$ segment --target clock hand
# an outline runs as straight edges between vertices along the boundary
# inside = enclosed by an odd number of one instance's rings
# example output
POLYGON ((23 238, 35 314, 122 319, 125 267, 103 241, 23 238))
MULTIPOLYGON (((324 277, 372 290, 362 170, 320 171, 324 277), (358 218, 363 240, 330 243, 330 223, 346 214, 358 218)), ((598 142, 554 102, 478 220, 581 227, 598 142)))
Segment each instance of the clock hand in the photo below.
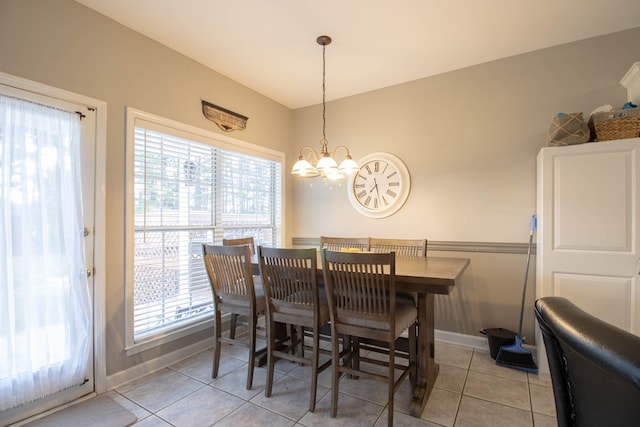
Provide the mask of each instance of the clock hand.
POLYGON ((369 193, 373 192, 375 189, 378 194, 379 194, 378 187, 378 185, 376 180, 374 177, 374 184, 375 184, 369 191, 369 193))

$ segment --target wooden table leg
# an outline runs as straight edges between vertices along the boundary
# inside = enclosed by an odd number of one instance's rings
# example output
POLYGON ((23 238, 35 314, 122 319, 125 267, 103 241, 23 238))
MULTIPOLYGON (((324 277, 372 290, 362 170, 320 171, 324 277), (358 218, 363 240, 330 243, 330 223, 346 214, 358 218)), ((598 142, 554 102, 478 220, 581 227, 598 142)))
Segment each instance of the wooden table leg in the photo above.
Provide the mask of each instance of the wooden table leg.
MULTIPOLYGON (((289 332, 289 325, 277 322, 275 324, 276 338, 275 336, 276 342, 276 349, 280 350, 286 346, 279 342, 279 340, 282 340, 288 336, 289 332)), ((256 367, 262 367, 266 365, 267 361, 267 351, 260 355, 256 362, 256 367)))
POLYGON ((439 367, 435 362, 435 347, 434 330, 435 326, 434 307, 434 294, 418 294, 418 369, 416 385, 410 405, 410 412, 412 416, 421 417, 433 387, 439 371, 439 367))

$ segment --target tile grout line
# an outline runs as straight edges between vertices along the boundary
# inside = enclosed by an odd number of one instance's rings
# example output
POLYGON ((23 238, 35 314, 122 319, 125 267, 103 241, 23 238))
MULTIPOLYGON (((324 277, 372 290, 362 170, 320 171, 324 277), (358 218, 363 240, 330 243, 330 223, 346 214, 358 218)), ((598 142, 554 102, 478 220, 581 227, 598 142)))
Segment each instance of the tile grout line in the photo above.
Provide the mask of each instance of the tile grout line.
MULTIPOLYGON (((247 404, 251 404, 277 416, 281 417, 290 421, 295 425, 304 425, 301 421, 309 412, 307 409, 297 420, 256 403, 250 401, 265 390, 262 390, 250 397, 246 398, 217 387, 213 384, 213 380, 208 383, 197 377, 181 371, 181 367, 173 366, 169 366, 168 369, 173 372, 177 373, 189 381, 195 381, 199 387, 176 401, 154 412, 148 409, 141 404, 132 400, 124 394, 115 389, 113 391, 136 407, 145 411, 148 415, 137 422, 139 422, 152 416, 172 426, 172 423, 157 413, 176 403, 190 396, 208 386, 229 395, 242 400, 242 404, 216 422, 216 425, 226 419, 237 410, 247 404)), ((463 398, 465 397, 465 390, 469 381, 469 377, 477 350, 473 348, 465 368, 464 378, 456 407, 453 416, 451 425, 455 425, 459 418, 463 398)), ((532 383, 531 379, 527 373, 525 381, 527 388, 529 407, 529 419, 534 426, 534 418, 533 397, 531 389, 532 383)), ((388 406, 383 406, 369 400, 349 394, 345 395, 377 406, 381 410, 371 425, 374 426, 378 423, 388 406)), ((295 368, 287 370, 280 370, 282 375, 278 382, 283 378, 288 378, 293 381, 307 381, 299 376, 291 375, 295 368)), ((247 362, 239 358, 232 355, 227 356, 233 358, 243 363, 243 364, 233 369, 222 376, 223 377, 234 371, 244 369, 247 362)), ((515 409, 523 409, 517 407, 475 397, 472 398, 515 409)), ((453 367, 458 367, 454 364, 450 365, 441 361, 437 363, 453 367)), ((422 419, 422 421, 430 423, 439 424, 435 422, 427 419, 422 419)), ((522 381, 505 376, 504 379, 511 379, 515 381, 522 381)), ((482 370, 473 370, 476 372, 488 374, 482 370)), ((128 393, 138 388, 138 387, 128 390, 128 393)), ((395 411, 399 413, 406 414, 406 412, 400 411, 395 411)), ((547 386, 543 384, 535 383, 536 385, 547 386)), ((540 412, 540 415, 549 416, 540 412)), ((478 368, 483 365, 477 365, 478 368)), ((440 389, 447 391, 449 389, 440 389)))

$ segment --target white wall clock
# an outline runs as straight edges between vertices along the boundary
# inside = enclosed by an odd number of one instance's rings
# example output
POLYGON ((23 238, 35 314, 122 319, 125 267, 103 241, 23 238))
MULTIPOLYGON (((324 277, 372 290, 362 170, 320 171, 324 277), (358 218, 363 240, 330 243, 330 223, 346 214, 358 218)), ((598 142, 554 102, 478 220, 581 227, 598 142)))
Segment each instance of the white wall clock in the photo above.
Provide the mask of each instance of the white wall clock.
POLYGON ((411 184, 409 170, 402 160, 392 154, 384 152, 376 152, 365 156, 357 162, 360 166, 360 170, 349 177, 348 194, 351 204, 359 213, 372 218, 382 218, 392 215, 402 207, 408 198, 411 184))

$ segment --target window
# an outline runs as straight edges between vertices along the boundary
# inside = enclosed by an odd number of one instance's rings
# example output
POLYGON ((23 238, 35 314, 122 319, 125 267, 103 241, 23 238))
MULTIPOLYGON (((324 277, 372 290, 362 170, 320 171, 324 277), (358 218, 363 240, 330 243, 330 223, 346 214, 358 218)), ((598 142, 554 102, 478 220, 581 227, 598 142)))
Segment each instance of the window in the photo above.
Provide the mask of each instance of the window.
POLYGON ((128 114, 128 215, 127 300, 129 346, 176 331, 211 318, 212 310, 210 286, 202 258, 202 243, 221 244, 223 238, 253 236, 257 245, 281 245, 282 180, 283 154, 129 109, 128 114))

